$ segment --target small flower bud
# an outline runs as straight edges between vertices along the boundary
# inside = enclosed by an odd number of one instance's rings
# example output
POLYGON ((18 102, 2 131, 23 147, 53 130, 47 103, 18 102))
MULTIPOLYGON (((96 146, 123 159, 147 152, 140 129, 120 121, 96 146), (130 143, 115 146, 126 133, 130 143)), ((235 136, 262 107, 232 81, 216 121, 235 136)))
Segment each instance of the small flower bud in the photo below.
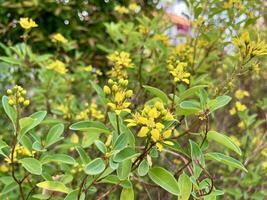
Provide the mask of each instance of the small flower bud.
POLYGON ((113 85, 112 88, 112 89, 114 92, 118 91, 118 86, 117 85, 113 85))
POLYGON ((23 97, 19 97, 18 101, 20 102, 18 103, 23 103, 25 99, 23 97))
POLYGON ((8 95, 11 95, 13 93, 11 89, 8 89, 7 92, 8 95))
POLYGON ((29 100, 25 100, 23 103, 24 106, 28 106, 30 103, 30 101, 29 100))
POLYGON ((126 90, 126 97, 130 98, 131 96, 132 98, 133 92, 132 90, 128 90, 127 92, 126 90))
POLYGON ((111 79, 109 79, 108 82, 108 84, 113 85, 114 83, 115 82, 111 79))
POLYGON ((126 86, 128 85, 128 80, 124 80, 124 84, 123 82, 124 86, 126 86))
POLYGON ((104 93, 106 94, 110 94, 111 92, 110 88, 109 87, 105 85, 103 88, 104 93))
POLYGON ((14 106, 14 101, 10 99, 8 100, 8 104, 12 106, 13 104, 14 106))

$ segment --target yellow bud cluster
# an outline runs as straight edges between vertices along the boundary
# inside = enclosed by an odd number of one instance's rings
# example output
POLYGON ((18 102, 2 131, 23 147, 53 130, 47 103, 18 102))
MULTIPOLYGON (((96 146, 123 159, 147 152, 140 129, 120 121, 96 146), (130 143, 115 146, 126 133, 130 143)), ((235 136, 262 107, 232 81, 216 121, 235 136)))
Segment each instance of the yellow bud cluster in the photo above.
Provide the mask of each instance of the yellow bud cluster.
POLYGON ((233 38, 232 43, 237 47, 238 47, 240 53, 243 60, 249 60, 253 58, 258 56, 267 55, 267 44, 263 41, 260 40, 259 36, 258 34, 257 41, 251 41, 250 36, 248 32, 244 32, 239 38, 233 38))
POLYGON ((249 93, 248 92, 244 90, 238 89, 235 93, 235 97, 239 100, 243 99, 244 97, 248 97, 249 95, 249 93))
POLYGON ((168 63, 168 66, 167 67, 171 75, 173 76, 174 82, 186 82, 184 83, 189 84, 190 80, 189 81, 190 73, 186 72, 185 69, 187 67, 187 63, 183 62, 179 62, 175 65, 171 64, 173 63, 168 63))
POLYGON ((56 106, 56 109, 59 111, 63 114, 63 118, 66 119, 71 119, 72 115, 71 117, 71 112, 68 106, 63 104, 59 104, 61 105, 56 106))
POLYGON ((242 104, 242 103, 238 101, 234 104, 236 105, 229 111, 231 115, 237 114, 235 113, 237 112, 242 112, 246 110, 247 109, 246 105, 242 104))
POLYGON ((115 5, 114 11, 118 12, 120 14, 125 14, 129 13, 129 12, 128 8, 127 8, 123 6, 117 5, 116 7, 115 5))
POLYGON ((26 107, 27 106, 31 103, 30 102, 28 99, 25 99, 26 92, 25 88, 24 90, 21 86, 16 85, 16 86, 13 87, 15 88, 9 89, 6 91, 8 96, 8 101, 9 105, 13 106, 14 105, 22 105, 26 107))
POLYGON ((130 54, 127 52, 123 51, 117 52, 119 51, 115 51, 115 52, 111 54, 108 56, 108 60, 112 62, 113 66, 113 67, 110 72, 109 70, 109 75, 114 78, 120 78, 124 79, 128 77, 126 69, 129 68, 133 67, 132 59, 130 58, 130 54))
POLYGON ((189 65, 193 64, 193 54, 194 50, 192 46, 188 43, 183 43, 185 44, 180 44, 176 46, 172 54, 169 59, 170 62, 171 60, 173 64, 173 66, 177 59, 179 60, 179 61, 188 63, 189 65))
POLYGON ((92 101, 89 107, 88 103, 87 105, 86 105, 84 110, 79 113, 76 117, 77 121, 78 120, 95 119, 100 120, 104 119, 104 117, 103 113, 99 110, 97 105, 95 101, 92 101))
POLYGON ((110 102, 107 105, 119 115, 121 111, 124 111, 130 113, 131 111, 128 107, 132 104, 127 100, 133 96, 133 91, 127 89, 128 84, 128 80, 123 79, 119 79, 119 81, 118 82, 114 81, 111 79, 108 80, 108 85, 105 85, 103 88, 104 93, 108 96, 110 102))
MULTIPOLYGON (((25 147, 20 145, 16 145, 15 148, 13 158, 13 162, 17 162, 18 158, 17 158, 19 155, 24 156, 33 156, 35 153, 35 151, 30 151, 25 147)), ((8 158, 5 158, 5 160, 7 163, 11 163, 11 153, 8 158)))
POLYGON ((72 168, 70 172, 73 174, 76 174, 82 172, 84 168, 84 166, 77 163, 75 163, 75 164, 72 168))
POLYGON ((170 45, 170 41, 168 36, 164 34, 156 34, 153 38, 155 41, 159 41, 160 42, 166 46, 169 46, 170 45))
POLYGON ((59 60, 56 60, 52 62, 46 67, 49 69, 51 69, 55 71, 60 74, 65 74, 68 70, 66 68, 65 64, 59 60))
POLYGON ((223 7, 226 9, 231 9, 235 8, 239 10, 243 10, 245 8, 244 5, 243 5, 241 0, 226 0, 225 2, 224 0, 223 7))
POLYGON ((51 34, 51 38, 52 42, 56 43, 60 43, 65 44, 69 41, 60 33, 56 33, 52 35, 51 34))
POLYGON ((136 126, 140 127, 138 134, 138 137, 150 137, 152 140, 156 145, 160 151, 161 151, 163 147, 162 143, 165 143, 171 145, 173 144, 169 141, 164 141, 167 139, 171 136, 172 132, 172 129, 164 130, 165 127, 163 123, 166 121, 170 121, 174 120, 174 118, 172 114, 166 109, 164 107, 163 103, 159 101, 158 101, 151 105, 145 105, 145 106, 142 111, 136 113, 132 115, 133 119, 127 119, 124 121, 128 122, 128 126, 136 126))

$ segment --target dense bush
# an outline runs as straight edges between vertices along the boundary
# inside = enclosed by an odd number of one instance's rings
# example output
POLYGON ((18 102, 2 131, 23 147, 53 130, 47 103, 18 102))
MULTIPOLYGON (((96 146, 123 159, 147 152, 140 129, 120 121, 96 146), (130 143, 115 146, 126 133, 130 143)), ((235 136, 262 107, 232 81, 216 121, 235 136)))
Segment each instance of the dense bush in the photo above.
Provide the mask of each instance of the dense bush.
POLYGON ((236 0, 219 1, 215 0, 189 0, 184 2, 188 9, 188 19, 191 23, 189 30, 181 31, 175 36, 169 29, 175 26, 173 18, 163 9, 157 1, 108 1, 96 0, 88 1, 46 0, 0 1, 0 87, 2 99, 0 125, 1 129, 0 142, 0 199, 80 199, 192 199, 264 199, 267 195, 267 182, 266 178, 267 166, 267 145, 266 141, 267 129, 267 84, 266 57, 267 53, 266 34, 266 6, 264 1, 236 0))

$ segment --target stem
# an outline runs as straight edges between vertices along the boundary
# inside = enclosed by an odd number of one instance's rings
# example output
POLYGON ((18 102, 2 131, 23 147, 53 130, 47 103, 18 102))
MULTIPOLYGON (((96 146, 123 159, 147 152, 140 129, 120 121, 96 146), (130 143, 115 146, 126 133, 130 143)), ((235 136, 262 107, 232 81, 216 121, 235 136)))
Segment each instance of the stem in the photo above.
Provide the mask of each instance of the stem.
POLYGON ((174 82, 173 89, 173 95, 171 108, 171 112, 175 111, 174 106, 175 108, 175 100, 176 86, 174 82))
POLYGON ((21 182, 15 175, 15 165, 14 161, 15 149, 18 142, 18 137, 20 129, 19 121, 20 115, 19 106, 18 97, 16 93, 16 117, 15 132, 15 136, 13 142, 11 154, 11 160, 10 158, 11 164, 11 170, 12 176, 14 180, 19 186, 20 195, 22 199, 23 200, 25 200, 22 186, 22 182, 26 179, 22 179, 21 182))
POLYGON ((81 192, 82 194, 82 189, 86 181, 87 177, 87 175, 85 175, 80 185, 79 190, 77 197, 77 200, 80 200, 81 192))
POLYGON ((116 119, 117 127, 118 134, 120 135, 120 128, 119 119, 119 115, 116 115, 116 119))

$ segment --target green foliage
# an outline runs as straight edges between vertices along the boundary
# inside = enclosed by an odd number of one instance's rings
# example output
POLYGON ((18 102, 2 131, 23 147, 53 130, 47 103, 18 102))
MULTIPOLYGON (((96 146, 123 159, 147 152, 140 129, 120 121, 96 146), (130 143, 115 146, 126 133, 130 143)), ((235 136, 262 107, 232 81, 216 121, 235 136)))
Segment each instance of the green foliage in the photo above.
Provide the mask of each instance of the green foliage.
POLYGON ((173 4, 168 1, 69 1, 38 1, 34 0, 18 1, 14 0, 0 1, 0 90, 2 98, 0 124, 1 129, 0 142, 0 199, 20 199, 24 200, 45 199, 65 200, 114 199, 177 199, 181 200, 194 199, 212 200, 217 199, 229 199, 262 200, 266 198, 266 174, 267 170, 266 123, 267 98, 266 93, 266 64, 267 46, 266 42, 267 28, 266 7, 261 0, 233 0, 222 1, 190 0, 181 1, 186 7, 185 13, 177 16, 166 13, 173 4))

